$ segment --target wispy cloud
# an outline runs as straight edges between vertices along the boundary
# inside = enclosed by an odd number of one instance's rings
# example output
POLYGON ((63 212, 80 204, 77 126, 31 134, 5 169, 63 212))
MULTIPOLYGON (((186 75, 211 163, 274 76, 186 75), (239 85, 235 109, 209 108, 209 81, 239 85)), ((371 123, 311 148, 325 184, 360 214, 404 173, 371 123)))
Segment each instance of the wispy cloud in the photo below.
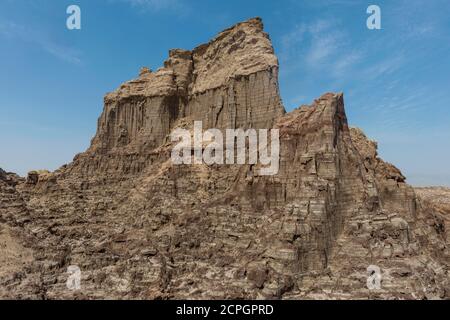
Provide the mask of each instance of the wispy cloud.
POLYGON ((8 38, 16 38, 22 41, 38 45, 41 49, 59 59, 66 62, 74 64, 81 64, 82 62, 80 56, 81 55, 80 51, 73 48, 61 45, 52 40, 45 34, 40 32, 12 22, 0 22, 0 36, 8 38))
POLYGON ((184 14, 188 12, 189 8, 187 4, 182 0, 109 0, 112 2, 120 2, 127 3, 134 7, 138 8, 145 11, 159 12, 164 11, 173 11, 184 14))
POLYGON ((286 53, 286 51, 290 50, 292 47, 297 45, 303 41, 305 32, 307 31, 307 27, 305 24, 301 24, 296 26, 289 32, 283 36, 281 40, 283 53, 286 53))
POLYGON ((386 13, 387 18, 394 22, 395 20, 395 30, 400 36, 409 40, 432 37, 441 38, 448 38, 448 34, 446 26, 448 23, 448 17, 450 13, 450 7, 447 0, 419 1, 421 0, 398 0, 386 13))
POLYGON ((324 67, 328 68, 332 62, 340 61, 338 68, 341 71, 353 61, 356 61, 357 57, 356 53, 349 54, 344 52, 347 44, 346 41, 347 37, 346 33, 339 28, 339 23, 334 20, 326 20, 322 19, 310 24, 304 24, 298 25, 282 38, 281 58, 291 71, 300 68, 315 69, 324 67))
POLYGON ((398 53, 390 57, 383 59, 378 62, 373 63, 364 69, 361 70, 361 75, 364 79, 368 80, 375 79, 381 76, 389 75, 393 73, 403 66, 407 60, 405 56, 401 53, 398 53))
POLYGON ((324 36, 315 36, 313 37, 310 49, 306 56, 306 62, 311 66, 317 66, 327 61, 326 59, 336 54, 336 53, 339 48, 340 44, 340 39, 342 38, 340 33, 335 33, 324 36))
POLYGON ((311 65, 315 65, 324 62, 325 59, 335 54, 342 45, 343 40, 344 36, 343 32, 337 30, 336 26, 334 21, 326 20, 320 20, 313 24, 309 28, 309 32, 311 39, 311 43, 309 51, 306 57, 306 62, 311 65))
POLYGON ((308 2, 307 4, 314 7, 335 6, 353 6, 358 5, 360 4, 360 0, 316 0, 314 1, 308 2))
POLYGON ((354 51, 345 52, 340 55, 335 61, 332 71, 333 76, 337 78, 337 77, 341 77, 351 68, 362 61, 364 57, 363 53, 359 50, 352 50, 354 51))
MULTIPOLYGON (((282 37, 280 49, 281 75, 282 82, 289 83, 291 98, 284 99, 293 105, 298 105, 296 97, 300 94, 320 88, 317 92, 332 91, 344 91, 348 99, 347 110, 355 122, 378 133, 387 130, 412 133, 428 135, 430 123, 442 121, 449 118, 443 111, 440 117, 430 115, 426 110, 430 105, 430 95, 434 99, 438 88, 427 85, 416 75, 421 74, 426 75, 439 68, 440 60, 429 59, 430 55, 437 57, 448 49, 448 31, 446 36, 443 31, 448 30, 448 18, 444 19, 438 5, 429 3, 424 6, 413 0, 412 9, 410 0, 382 6, 383 18, 383 31, 367 31, 364 18, 365 10, 361 10, 361 25, 349 24, 344 18, 337 16, 326 19, 326 14, 311 21, 299 23, 282 37), (350 99, 349 92, 353 94, 350 99)), ((446 6, 446 10, 450 12, 450 7, 446 6)))
MULTIPOLYGON (((366 37, 359 39, 352 37, 356 29, 337 16, 327 18, 323 17, 308 23, 304 22, 297 25, 284 35, 281 41, 280 59, 287 70, 286 75, 294 71, 308 72, 327 71, 327 75, 330 81, 338 79, 341 83, 347 76, 351 76, 351 80, 360 79, 372 80, 385 76, 392 75, 420 54, 428 55, 429 45, 428 41, 432 38, 433 42, 438 38, 445 43, 445 39, 449 39, 447 30, 449 7, 446 0, 437 0, 424 3, 423 1, 399 0, 398 2, 382 6, 384 31, 374 31, 366 37)), ((353 6, 359 5, 357 0, 331 0, 326 4, 353 6)), ((325 5, 324 1, 319 0, 307 5, 320 7, 325 5)), ((363 22, 357 31, 362 31, 366 28, 363 22)), ((365 10, 361 10, 362 18, 366 14, 365 10)))

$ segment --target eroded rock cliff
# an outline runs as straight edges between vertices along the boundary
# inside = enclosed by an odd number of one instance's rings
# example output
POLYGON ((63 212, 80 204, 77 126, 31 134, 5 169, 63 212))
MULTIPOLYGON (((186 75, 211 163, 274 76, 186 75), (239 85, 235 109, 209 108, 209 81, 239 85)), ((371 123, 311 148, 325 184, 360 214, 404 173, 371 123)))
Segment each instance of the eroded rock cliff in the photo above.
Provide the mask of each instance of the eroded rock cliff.
POLYGON ((213 40, 190 51, 177 49, 171 51, 164 67, 155 72, 143 68, 137 79, 128 82, 105 97, 105 107, 98 121, 98 129, 89 149, 55 172, 34 171, 25 179, 0 171, 0 221, 11 249, 25 254, 15 258, 14 267, 0 265, 0 296, 27 298, 191 298, 343 298, 449 298, 448 233, 435 210, 420 201, 399 170, 378 157, 376 143, 367 139, 360 129, 349 129, 344 108, 343 94, 327 93, 312 103, 285 114, 278 90, 278 62, 260 19, 251 19, 223 31, 213 40), (280 170, 275 176, 258 176, 258 165, 174 165, 169 157, 173 146, 168 136, 177 127, 192 129, 194 120, 202 120, 204 128, 277 128, 280 133, 280 170), (78 265, 82 272, 82 290, 72 291, 66 287, 68 265, 78 265), (372 265, 379 266, 382 276, 381 289, 367 289, 368 268, 372 265))

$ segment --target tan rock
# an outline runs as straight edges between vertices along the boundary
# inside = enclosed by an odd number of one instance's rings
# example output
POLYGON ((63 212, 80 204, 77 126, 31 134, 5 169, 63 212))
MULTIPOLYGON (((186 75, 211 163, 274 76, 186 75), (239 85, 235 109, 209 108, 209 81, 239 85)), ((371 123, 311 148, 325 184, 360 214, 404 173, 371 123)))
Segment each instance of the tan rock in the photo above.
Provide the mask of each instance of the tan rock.
POLYGON ((211 41, 192 50, 173 49, 162 68, 154 72, 144 68, 137 79, 126 82, 115 91, 106 95, 104 110, 98 121, 97 132, 88 150, 75 156, 74 161, 53 172, 31 172, 26 180, 0 170, 0 221, 10 230, 8 242, 29 253, 30 259, 17 259, 13 269, 0 264, 0 294, 2 298, 89 299, 144 299, 161 298, 218 299, 248 298, 325 299, 378 298, 382 299, 449 298, 448 229, 439 208, 420 200, 398 169, 378 158, 376 143, 367 139, 361 130, 348 128, 343 93, 326 93, 308 106, 302 106, 286 115, 279 96, 277 59, 260 19, 252 19, 225 30, 211 41), (173 145, 168 138, 171 131, 178 127, 192 130, 193 120, 203 120, 203 128, 277 128, 280 132, 280 169, 276 176, 258 176, 259 165, 174 165, 169 158, 173 145), (78 265, 82 272, 82 293, 71 292, 66 286, 68 265, 78 265), (366 283, 369 265, 378 265, 382 271, 383 289, 374 292, 368 289, 366 283), (23 276, 11 282, 11 270, 21 270, 24 263, 23 276))

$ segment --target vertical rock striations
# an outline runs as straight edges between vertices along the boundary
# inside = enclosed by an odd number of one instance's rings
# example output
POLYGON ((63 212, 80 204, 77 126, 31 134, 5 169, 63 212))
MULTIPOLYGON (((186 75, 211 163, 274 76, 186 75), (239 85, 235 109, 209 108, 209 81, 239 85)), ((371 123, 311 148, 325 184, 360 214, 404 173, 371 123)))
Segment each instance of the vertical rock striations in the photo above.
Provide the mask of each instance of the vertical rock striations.
POLYGON ((77 157, 75 169, 89 175, 94 172, 139 173, 147 165, 155 160, 152 151, 167 141, 167 137, 180 119, 203 120, 203 128, 270 128, 276 118, 285 112, 279 95, 278 84, 278 62, 268 35, 263 32, 263 26, 259 17, 236 25, 222 32, 208 43, 200 46, 191 51, 176 49, 170 51, 168 60, 164 62, 164 66, 154 73, 145 68, 137 79, 126 82, 115 91, 106 95, 104 110, 98 121, 98 130, 88 151, 77 157))
POLYGON ((279 94, 277 58, 260 19, 252 19, 225 30, 211 41, 192 50, 172 49, 163 67, 155 72, 143 67, 137 79, 127 82, 105 97, 104 110, 98 121, 98 129, 89 149, 55 172, 35 171, 30 173, 27 180, 0 171, 0 223, 7 231, 4 237, 16 248, 21 248, 30 258, 16 259, 15 268, 0 266, 0 270, 14 270, 0 275, 0 297, 63 298, 285 298, 449 298, 448 231, 435 209, 420 201, 399 170, 378 157, 376 143, 367 139, 361 130, 348 127, 342 94, 327 93, 312 103, 285 114, 279 94), (280 170, 275 176, 258 176, 258 165, 174 165, 169 158, 173 145, 168 138, 173 129, 180 127, 191 129, 194 120, 203 120, 203 128, 278 128, 280 133, 280 170), (65 287, 68 265, 78 265, 82 271, 82 291, 72 292, 65 287), (366 285, 369 265, 381 267, 383 283, 379 290, 369 290, 366 285))

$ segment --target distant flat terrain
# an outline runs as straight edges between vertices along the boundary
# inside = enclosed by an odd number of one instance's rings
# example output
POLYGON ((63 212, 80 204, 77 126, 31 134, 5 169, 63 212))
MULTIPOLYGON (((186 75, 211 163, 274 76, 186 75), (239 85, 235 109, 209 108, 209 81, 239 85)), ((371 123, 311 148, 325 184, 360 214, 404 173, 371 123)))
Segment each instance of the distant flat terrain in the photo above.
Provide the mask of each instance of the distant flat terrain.
MULTIPOLYGON (((422 187, 418 188, 414 188, 420 198, 425 202, 430 205, 435 209, 440 212, 444 214, 450 214, 450 188, 442 187, 422 187)), ((447 218, 450 218, 448 215, 447 218)))

